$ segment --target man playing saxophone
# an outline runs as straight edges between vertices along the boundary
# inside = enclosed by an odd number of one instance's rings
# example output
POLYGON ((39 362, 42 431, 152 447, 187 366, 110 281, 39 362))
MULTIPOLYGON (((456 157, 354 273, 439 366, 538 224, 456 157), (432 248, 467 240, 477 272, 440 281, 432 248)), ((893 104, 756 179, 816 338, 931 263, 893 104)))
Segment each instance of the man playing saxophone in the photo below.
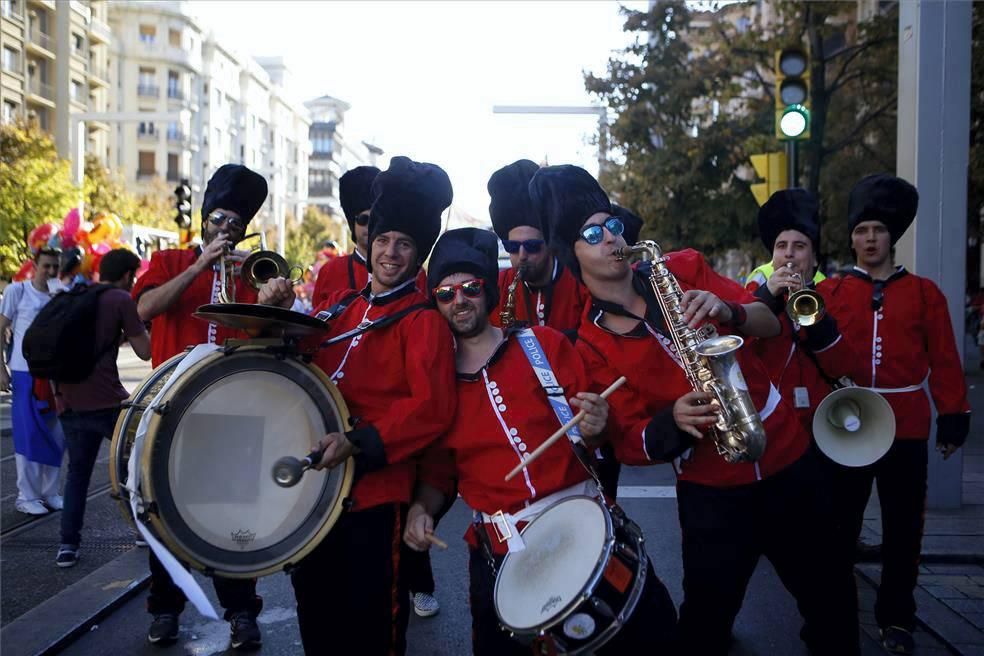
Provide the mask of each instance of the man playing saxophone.
MULTIPOLYGON (((801 634, 814 654, 857 654, 859 649, 856 599, 851 568, 831 557, 833 517, 821 483, 823 475, 796 414, 771 383, 762 362, 748 348, 737 351, 743 375, 735 369, 713 384, 730 389, 726 398, 749 395, 767 436, 760 458, 750 451, 746 460, 730 464, 703 430, 718 422, 719 409, 707 393, 695 390, 691 380, 702 379, 709 359, 690 360, 691 346, 708 324, 721 332, 764 338, 776 335, 781 327, 773 313, 735 283, 715 274, 697 251, 685 250, 662 256, 653 243, 654 261, 633 270, 625 257, 622 221, 613 216, 609 197, 587 172, 575 166, 553 166, 539 170, 530 183, 530 196, 546 228, 551 249, 584 283, 593 297, 576 344, 598 389, 623 374, 629 381, 610 397, 610 437, 621 460, 629 464, 676 461, 678 506, 683 538, 684 600, 680 614, 680 645, 685 652, 712 656, 729 652, 732 626, 759 557, 768 557, 798 604, 806 624, 801 634), (682 357, 676 344, 688 345, 682 357)), ((726 411, 736 430, 755 419, 726 411)))

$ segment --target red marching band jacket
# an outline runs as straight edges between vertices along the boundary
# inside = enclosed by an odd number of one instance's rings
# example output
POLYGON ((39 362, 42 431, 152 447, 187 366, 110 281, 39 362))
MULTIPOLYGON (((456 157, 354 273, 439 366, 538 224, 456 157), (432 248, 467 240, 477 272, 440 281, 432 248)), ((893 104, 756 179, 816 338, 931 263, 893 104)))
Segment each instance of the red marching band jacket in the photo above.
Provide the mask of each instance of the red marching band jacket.
MULTIPOLYGON (((609 397, 609 434, 619 460, 625 464, 642 465, 660 461, 668 439, 676 439, 686 445, 695 441, 677 428, 672 418, 672 405, 692 389, 672 349, 672 341, 647 325, 628 335, 615 334, 598 324, 601 308, 594 306, 588 310, 579 330, 576 346, 592 376, 592 391, 601 391, 620 375, 627 376, 627 382, 609 397)), ((792 408, 771 383, 765 366, 750 346, 753 339, 745 337, 745 346, 738 352, 738 360, 754 404, 763 420, 767 436, 767 445, 763 456, 755 463, 729 464, 718 453, 710 436, 698 440, 677 467, 678 479, 715 487, 730 487, 754 482, 771 476, 798 460, 808 448, 809 438, 792 408)), ((697 289, 710 291, 723 300, 744 304, 757 300, 738 284, 714 272, 699 252, 688 249, 666 254, 667 265, 683 290, 697 289)), ((645 269, 641 266, 636 275, 636 284, 649 287, 645 269)), ((720 334, 728 333, 727 328, 719 327, 720 334)))
MULTIPOLYGON (((491 515, 497 512, 516 513, 538 500, 589 479, 589 474, 574 454, 569 443, 563 438, 508 482, 504 476, 561 426, 514 332, 509 330, 507 339, 478 373, 470 375, 458 374, 457 391, 458 402, 451 428, 422 456, 419 473, 420 478, 449 497, 454 495, 456 481, 458 491, 470 508, 491 515)), ((533 331, 568 399, 579 392, 588 390, 589 382, 581 358, 564 334, 548 327, 533 327, 533 331)), ((466 539, 473 547, 478 545, 471 526, 466 539)), ((488 529, 495 549, 499 547, 492 530, 488 529)))
POLYGON ((843 278, 826 280, 818 286, 830 313, 837 318, 840 331, 856 354, 851 376, 856 384, 879 391, 890 403, 896 417, 896 438, 928 440, 931 414, 928 396, 922 387, 925 380, 937 410, 938 441, 961 445, 969 430, 969 408, 966 385, 945 297, 932 281, 910 273, 901 267, 885 281, 874 281, 861 269, 856 267, 843 278))
MULTIPOLYGON (((452 336, 446 322, 435 309, 427 308, 413 311, 395 322, 322 348, 315 354, 314 361, 333 381, 345 399, 350 416, 359 420, 347 436, 362 452, 356 456, 357 479, 352 491, 353 510, 361 510, 385 503, 410 501, 415 473, 415 457, 449 428, 456 407, 454 350, 452 336)), ((427 301, 411 279, 391 292, 374 296, 366 289, 356 296, 341 313, 329 321, 330 328, 324 340, 353 329, 365 320, 375 320, 427 301)), ((316 313, 331 307, 351 293, 341 290, 315 309, 316 313)))
MULTIPOLYGON (((183 293, 175 304, 152 320, 151 329, 152 366, 156 367, 188 347, 204 343, 222 344, 227 338, 246 338, 246 333, 197 319, 192 316, 199 306, 216 302, 218 297, 220 277, 216 266, 200 273, 183 293)), ((172 249, 155 252, 152 256, 148 270, 136 282, 131 293, 136 301, 143 292, 168 282, 192 266, 202 252, 197 249, 172 249)), ((237 280, 236 291, 236 302, 253 304, 257 302, 257 291, 237 280)))
MULTIPOLYGON (((560 331, 576 331, 580 323, 583 312, 590 299, 588 291, 567 268, 562 266, 555 258, 555 270, 551 284, 541 289, 531 290, 524 284, 517 285, 515 293, 515 305, 514 312, 517 324, 525 324, 531 326, 548 326, 560 331)), ((516 269, 510 268, 500 271, 498 280, 499 292, 499 304, 490 314, 490 321, 493 325, 501 326, 499 315, 505 305, 509 288, 516 276, 516 269)))
MULTIPOLYGON (((352 254, 335 257, 325 263, 319 271, 312 297, 312 306, 317 307, 328 300, 336 292, 350 290, 360 291, 365 288, 369 280, 369 273, 367 269, 365 259, 355 250, 352 254)), ((417 280, 417 289, 426 295, 426 274, 422 268, 418 271, 417 280)))
POLYGON ((808 328, 795 327, 785 311, 786 295, 774 297, 765 285, 759 286, 758 281, 750 281, 745 288, 771 308, 777 315, 782 327, 781 335, 771 338, 754 340, 752 347, 765 366, 773 383, 785 400, 793 406, 805 429, 812 434, 812 421, 818 405, 833 390, 828 379, 835 380, 851 375, 857 359, 849 341, 841 336, 835 316, 828 310, 820 322, 808 328))

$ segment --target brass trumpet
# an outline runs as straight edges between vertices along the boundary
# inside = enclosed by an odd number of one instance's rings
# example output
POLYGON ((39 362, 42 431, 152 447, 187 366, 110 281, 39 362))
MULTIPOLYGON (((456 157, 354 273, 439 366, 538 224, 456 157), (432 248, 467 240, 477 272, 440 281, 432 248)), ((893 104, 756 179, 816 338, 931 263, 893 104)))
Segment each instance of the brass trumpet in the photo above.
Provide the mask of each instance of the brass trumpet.
MULTIPOLYGON (((825 314, 825 304, 821 295, 814 290, 809 289, 805 280, 797 272, 796 277, 800 282, 800 289, 794 291, 790 288, 790 294, 785 309, 787 314, 794 323, 801 327, 812 326, 821 320, 825 314)), ((786 266, 792 269, 792 263, 788 262, 786 266)))
MULTIPOLYGON (((239 277, 245 285, 257 290, 271 278, 281 277, 290 279, 292 285, 301 284, 304 270, 298 265, 291 266, 281 255, 274 251, 266 249, 265 235, 261 233, 253 233, 244 237, 242 241, 258 237, 260 241, 260 249, 252 252, 241 264, 239 277), (291 278, 291 274, 295 269, 299 272, 297 278, 291 278)), ((219 260, 220 287, 216 302, 224 304, 236 302, 236 277, 235 270, 237 263, 230 257, 232 250, 228 249, 219 260)))

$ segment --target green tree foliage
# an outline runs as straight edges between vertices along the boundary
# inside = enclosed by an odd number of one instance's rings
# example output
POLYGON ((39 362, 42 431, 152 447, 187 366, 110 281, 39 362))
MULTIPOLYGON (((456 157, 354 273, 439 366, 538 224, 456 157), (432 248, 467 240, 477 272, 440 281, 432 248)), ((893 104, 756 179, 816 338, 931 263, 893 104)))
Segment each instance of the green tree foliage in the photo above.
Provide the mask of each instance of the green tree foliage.
POLYGON ((45 222, 60 222, 66 213, 78 200, 77 191, 71 181, 68 161, 58 159, 56 148, 50 137, 36 126, 26 121, 0 125, 0 277, 9 279, 30 255, 27 238, 33 228, 45 222))
MULTIPOLYGON (((329 239, 337 241, 340 237, 339 226, 316 207, 308 205, 305 209, 302 219, 298 221, 291 216, 287 217, 285 253, 285 257, 291 265, 299 265, 305 270, 313 265, 323 242, 329 239)), ((267 234, 268 244, 276 244, 276 229, 270 229, 267 234)))
POLYGON ((146 185, 141 193, 135 194, 128 190, 122 172, 108 170, 96 157, 87 156, 85 166, 84 192, 85 196, 85 218, 90 221, 98 212, 110 212, 118 215, 125 224, 135 224, 165 230, 176 231, 173 189, 158 177, 146 185))
POLYGON ((762 247, 755 245, 757 207, 748 186, 753 174, 748 157, 752 154, 782 149, 774 136, 774 52, 793 44, 809 44, 811 55, 812 128, 810 141, 802 144, 800 184, 820 193, 824 201, 825 251, 842 256, 847 248, 843 217, 850 185, 867 173, 894 169, 897 14, 891 13, 857 24, 854 3, 773 1, 768 3, 736 3, 712 12, 693 13, 681 0, 656 1, 647 12, 625 10, 625 30, 636 35, 635 43, 610 61, 605 75, 586 75, 586 88, 600 98, 616 115, 609 134, 613 162, 602 172, 602 182, 618 200, 647 219, 647 231, 671 248, 691 246, 712 254, 738 246, 764 258, 762 247), (763 7, 773 13, 773 20, 762 21, 763 7))

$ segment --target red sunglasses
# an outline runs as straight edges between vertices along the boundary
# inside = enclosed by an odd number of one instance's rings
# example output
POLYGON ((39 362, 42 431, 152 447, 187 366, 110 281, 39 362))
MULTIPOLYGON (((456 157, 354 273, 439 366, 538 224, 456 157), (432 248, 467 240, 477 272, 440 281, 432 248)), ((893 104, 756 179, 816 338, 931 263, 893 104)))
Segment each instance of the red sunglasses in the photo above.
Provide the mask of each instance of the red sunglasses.
POLYGON ((480 279, 472 279, 461 283, 436 287, 432 293, 436 300, 445 304, 452 302, 456 296, 460 289, 466 298, 478 298, 481 294, 484 288, 484 280, 480 279))

